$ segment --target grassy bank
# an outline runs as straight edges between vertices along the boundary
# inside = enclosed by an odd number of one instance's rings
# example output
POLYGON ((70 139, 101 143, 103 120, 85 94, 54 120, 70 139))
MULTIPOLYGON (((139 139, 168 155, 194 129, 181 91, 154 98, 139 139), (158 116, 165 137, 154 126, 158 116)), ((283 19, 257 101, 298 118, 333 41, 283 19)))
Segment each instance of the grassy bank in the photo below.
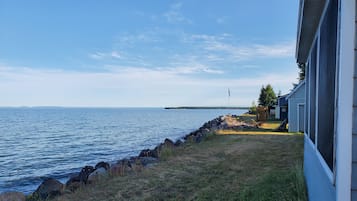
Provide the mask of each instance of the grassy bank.
MULTIPOLYGON (((250 135, 233 134, 229 131, 224 131, 216 135, 209 135, 205 140, 198 144, 188 143, 173 150, 166 150, 161 162, 149 168, 141 169, 125 176, 109 178, 81 189, 72 194, 67 194, 55 199, 59 201, 67 200, 71 201, 84 200, 248 200, 275 200, 306 200, 306 194, 302 171, 303 143, 303 136, 298 134, 273 135, 269 134, 259 135, 248 133, 250 135)), ((272 132, 268 128, 266 132, 272 132)))

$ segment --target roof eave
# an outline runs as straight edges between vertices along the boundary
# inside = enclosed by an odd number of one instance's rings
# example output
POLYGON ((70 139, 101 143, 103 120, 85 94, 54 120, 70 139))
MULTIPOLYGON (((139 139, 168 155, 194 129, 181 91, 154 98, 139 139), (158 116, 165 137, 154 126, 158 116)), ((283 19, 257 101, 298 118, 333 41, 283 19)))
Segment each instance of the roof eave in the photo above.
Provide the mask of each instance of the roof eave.
POLYGON ((297 34, 296 57, 297 63, 306 63, 313 42, 320 23, 321 17, 325 8, 326 4, 329 0, 300 0, 299 17, 298 27, 297 34))

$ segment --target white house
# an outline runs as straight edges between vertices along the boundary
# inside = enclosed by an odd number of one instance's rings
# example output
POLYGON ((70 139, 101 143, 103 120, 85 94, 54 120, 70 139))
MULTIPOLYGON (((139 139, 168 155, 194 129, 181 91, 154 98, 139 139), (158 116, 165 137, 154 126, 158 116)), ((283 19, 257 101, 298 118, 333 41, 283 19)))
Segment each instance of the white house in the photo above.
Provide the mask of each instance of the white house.
POLYGON ((288 116, 289 128, 289 132, 303 132, 304 130, 304 125, 305 101, 305 81, 301 81, 286 97, 288 101, 288 116))
POLYGON ((297 38, 296 57, 298 64, 306 64, 306 88, 305 117, 304 172, 307 184, 309 201, 328 201, 332 200, 343 201, 357 200, 357 74, 356 57, 357 53, 356 38, 356 0, 300 0, 300 6, 297 38))

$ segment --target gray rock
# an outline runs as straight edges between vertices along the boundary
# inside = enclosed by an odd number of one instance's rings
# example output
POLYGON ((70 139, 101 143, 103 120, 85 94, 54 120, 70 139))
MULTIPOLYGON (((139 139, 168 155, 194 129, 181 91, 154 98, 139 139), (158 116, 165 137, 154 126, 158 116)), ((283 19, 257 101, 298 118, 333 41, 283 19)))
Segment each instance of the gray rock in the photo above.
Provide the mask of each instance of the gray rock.
POLYGON ((110 168, 110 171, 109 171, 111 175, 117 175, 122 176, 132 171, 132 166, 130 161, 126 159, 125 159, 118 161, 117 164, 113 164, 110 168))
POLYGON ((100 162, 95 165, 95 169, 101 168, 102 167, 106 169, 107 170, 111 169, 110 168, 110 164, 106 162, 102 162, 104 161, 100 162))
POLYGON ((144 167, 146 167, 158 162, 158 159, 153 157, 141 157, 139 158, 141 163, 144 167))
POLYGON ((183 143, 179 138, 175 143, 174 145, 177 146, 181 146, 183 143))
POLYGON ((69 192, 73 192, 79 188, 83 185, 85 185, 81 182, 77 181, 69 181, 71 182, 67 182, 65 186, 65 189, 71 191, 69 192))
POLYGON ((87 183, 92 183, 99 179, 100 178, 101 178, 107 175, 108 174, 107 170, 103 167, 99 167, 99 168, 95 170, 88 176, 87 183))
POLYGON ((39 198, 43 200, 52 198, 62 194, 64 189, 64 185, 60 182, 58 180, 51 178, 49 178, 44 180, 34 193, 34 195, 39 197, 39 198))
POLYGON ((79 178, 80 182, 82 182, 86 184, 87 182, 88 177, 95 169, 91 166, 84 166, 86 167, 82 168, 81 172, 79 174, 79 178))
POLYGON ((19 192, 5 192, 0 194, 0 201, 25 201, 26 199, 25 195, 23 193, 19 192))
POLYGON ((173 141, 167 138, 163 141, 165 142, 162 144, 166 147, 174 147, 175 145, 173 141))
POLYGON ((139 157, 153 157, 158 158, 158 153, 159 147, 157 147, 153 150, 147 149, 141 151, 139 155, 139 157))
POLYGON ((200 135, 194 136, 194 140, 196 143, 200 143, 202 141, 203 137, 201 134, 200 135))
POLYGON ((119 176, 123 176, 125 173, 125 166, 124 166, 121 164, 115 164, 111 165, 111 166, 109 171, 111 175, 119 176))

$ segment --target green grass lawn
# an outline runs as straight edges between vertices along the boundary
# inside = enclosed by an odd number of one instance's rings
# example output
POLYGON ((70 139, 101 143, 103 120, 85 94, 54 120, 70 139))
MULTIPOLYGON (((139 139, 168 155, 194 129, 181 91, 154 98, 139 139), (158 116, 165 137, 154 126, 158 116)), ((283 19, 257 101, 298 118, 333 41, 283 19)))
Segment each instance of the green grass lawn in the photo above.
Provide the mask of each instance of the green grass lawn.
POLYGON ((306 200, 306 191, 302 171, 303 149, 303 135, 296 134, 278 135, 216 135, 212 134, 199 144, 188 143, 181 147, 170 150, 160 162, 152 167, 133 172, 125 176, 111 177, 100 181, 94 185, 90 185, 71 194, 63 195, 55 200, 61 201, 93 200, 238 200, 261 201, 268 200, 275 201, 306 200))

